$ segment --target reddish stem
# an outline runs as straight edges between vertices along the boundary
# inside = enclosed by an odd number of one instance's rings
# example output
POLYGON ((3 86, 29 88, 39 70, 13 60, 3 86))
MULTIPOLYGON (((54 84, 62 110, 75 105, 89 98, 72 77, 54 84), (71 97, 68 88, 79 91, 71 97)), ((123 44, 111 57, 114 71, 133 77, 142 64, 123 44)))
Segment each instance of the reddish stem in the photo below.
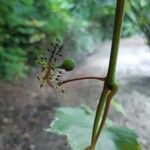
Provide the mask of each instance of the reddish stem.
POLYGON ((69 82, 71 82, 79 80, 93 79, 103 81, 105 81, 105 78, 103 77, 78 77, 80 78, 75 78, 62 81, 57 84, 60 86, 69 82))

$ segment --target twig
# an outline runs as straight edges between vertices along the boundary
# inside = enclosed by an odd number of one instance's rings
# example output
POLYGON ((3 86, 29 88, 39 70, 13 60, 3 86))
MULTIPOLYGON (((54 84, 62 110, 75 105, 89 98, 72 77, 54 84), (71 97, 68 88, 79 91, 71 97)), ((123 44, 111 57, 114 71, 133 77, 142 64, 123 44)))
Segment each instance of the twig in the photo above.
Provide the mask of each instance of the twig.
POLYGON ((70 79, 62 81, 58 83, 59 86, 63 85, 67 83, 75 81, 80 80, 93 79, 101 81, 105 81, 105 78, 103 77, 90 77, 86 76, 88 77, 82 77, 70 79))

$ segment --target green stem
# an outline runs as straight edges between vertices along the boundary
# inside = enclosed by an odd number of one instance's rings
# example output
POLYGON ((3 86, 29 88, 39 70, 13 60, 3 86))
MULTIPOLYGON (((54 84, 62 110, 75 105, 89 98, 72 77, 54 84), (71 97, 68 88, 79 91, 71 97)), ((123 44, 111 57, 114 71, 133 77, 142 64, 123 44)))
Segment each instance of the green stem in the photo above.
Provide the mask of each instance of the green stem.
POLYGON ((95 147, 98 140, 99 136, 100 135, 105 123, 107 116, 110 104, 113 97, 117 92, 118 90, 118 85, 116 84, 112 90, 113 91, 109 92, 109 94, 107 96, 105 107, 101 122, 101 123, 98 129, 97 128, 97 133, 93 141, 93 145, 95 145, 95 147))
POLYGON ((117 0, 116 12, 115 17, 115 21, 113 35, 111 50, 109 65, 108 72, 107 76, 106 83, 110 85, 113 85, 115 81, 116 68, 117 62, 118 53, 120 38, 122 26, 122 22, 124 13, 125 0, 117 0))
POLYGON ((88 149, 95 150, 96 144, 100 135, 102 129, 105 122, 111 100, 115 93, 118 88, 116 81, 115 74, 116 76, 116 67, 117 63, 118 53, 120 38, 121 33, 122 23, 124 12, 125 0, 117 0, 115 16, 115 21, 113 35, 111 51, 109 64, 108 71, 104 85, 104 88, 99 101, 99 105, 98 105, 94 122, 93 129, 91 144, 90 148, 88 149), (105 104, 107 104, 105 108, 103 118, 102 116, 101 123, 100 121, 100 117, 102 114, 102 109, 105 104), (109 96, 108 97, 109 91, 111 92, 109 96), (100 126, 99 124, 99 121, 100 123, 100 126))
POLYGON ((96 111, 95 119, 93 127, 92 135, 92 139, 91 143, 95 142, 94 141, 94 139, 96 135, 100 121, 100 117, 104 106, 108 95, 109 94, 109 90, 104 87, 103 91, 102 91, 100 99, 97 107, 98 109, 96 111))

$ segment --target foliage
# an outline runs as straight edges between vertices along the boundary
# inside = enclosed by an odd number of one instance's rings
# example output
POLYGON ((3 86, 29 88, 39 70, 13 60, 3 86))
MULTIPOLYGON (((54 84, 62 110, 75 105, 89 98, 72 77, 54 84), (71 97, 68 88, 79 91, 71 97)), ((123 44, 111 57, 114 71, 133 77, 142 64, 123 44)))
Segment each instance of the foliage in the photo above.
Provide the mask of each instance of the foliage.
MULTIPOLYGON (((60 37, 66 47, 64 48, 69 52, 73 52, 78 54, 82 52, 83 54, 88 52, 88 53, 93 51, 93 47, 95 42, 101 40, 107 39, 112 37, 112 27, 114 23, 114 11, 115 13, 114 5, 115 1, 111 0, 97 0, 91 1, 85 0, 81 1, 77 0, 43 0, 45 1, 37 0, 0 0, 0 54, 0 61, 2 66, 7 66, 4 64, 9 64, 9 69, 3 69, 4 67, 1 68, 0 73, 0 78, 13 79, 25 73, 29 64, 34 65, 35 60, 37 56, 41 53, 41 49, 47 48, 49 46, 49 42, 53 41, 56 37, 60 37), (5 55, 10 55, 14 57, 18 58, 20 63, 16 63, 13 58, 8 60, 6 63, 5 55), (23 55, 17 54, 19 49, 23 55), (8 76, 8 70, 11 72, 8 76), (14 51, 13 55, 11 51, 14 51), (13 65, 16 64, 16 67, 13 65)), ((144 17, 149 19, 148 10, 148 6, 142 4, 142 10, 139 11, 139 6, 134 6, 138 10, 137 19, 140 14, 140 18, 138 22, 141 29, 148 38, 149 25, 145 25, 145 19, 142 21, 144 17)), ((132 34, 136 31, 132 26, 134 21, 131 22, 127 16, 125 16, 125 22, 123 26, 123 36, 128 36, 132 34)), ((130 17, 133 12, 128 10, 130 17)), ((140 0, 135 0, 136 3, 140 0)))
POLYGON ((129 19, 133 24, 135 26, 143 33, 147 40, 148 45, 150 45, 150 13, 147 12, 149 12, 150 2, 150 1, 144 0, 133 0, 135 1, 130 1, 129 4, 130 9, 128 13, 128 17, 129 19))
POLYGON ((50 40, 60 33, 63 34, 67 29, 68 24, 69 16, 65 10, 57 8, 53 6, 49 0, 42 1, 38 0, 13 0, 15 1, 9 0, 1 0, 0 3, 0 60, 1 68, 0 73, 0 77, 9 80, 23 75, 27 69, 27 65, 35 63, 35 58, 39 55, 41 47, 41 43, 47 40, 50 40))
POLYGON ((126 116, 126 113, 122 105, 122 104, 119 103, 116 99, 112 99, 112 100, 111 104, 114 109, 115 110, 125 116, 126 116))
MULTIPOLYGON (((95 42, 97 42, 101 40, 111 39, 113 31, 112 28, 114 25, 115 4, 115 1, 111 0, 96 0, 92 1, 84 0, 82 1, 74 0, 75 4, 73 8, 71 10, 71 14, 75 17, 75 21, 72 27, 68 29, 68 33, 65 37, 65 41, 70 49, 72 49, 79 52, 92 52, 93 47, 95 42), (68 40, 70 41, 68 44, 68 40)), ((122 36, 124 37, 132 35, 137 31, 133 28, 132 29, 133 24, 127 17, 125 14, 125 22, 123 25, 123 32, 122 36)))
MULTIPOLYGON (((85 107, 73 108, 61 107, 56 109, 56 113, 55 115, 56 119, 52 121, 50 128, 49 128, 44 131, 53 132, 62 135, 66 135, 68 139, 68 141, 72 149, 73 150, 81 150, 85 149, 89 144, 90 146, 90 137, 93 123, 94 119, 94 113, 90 108, 86 106, 87 107, 83 106, 85 107)), ((112 122, 111 124, 109 120, 107 122, 107 127, 105 127, 102 133, 102 135, 96 149, 99 150, 134 150, 141 150, 140 146, 137 141, 137 135, 130 129, 125 128, 121 127, 116 127, 112 126, 112 122)))
MULTIPOLYGON (((26 48, 29 44, 30 35, 32 35, 35 31, 36 30, 31 28, 26 24, 30 21, 25 17, 25 13, 27 13, 27 9, 26 11, 22 6, 21 8, 21 2, 23 5, 23 0, 20 2, 16 0, 13 1, 9 0, 5 1, 3 0, 1 1, 0 2, 0 46, 0 65, 1 63, 0 77, 9 80, 14 79, 17 77, 24 75, 26 68, 27 70, 26 62, 26 58, 27 52, 26 48)), ((24 3, 26 6, 27 4, 28 3, 24 3)))
POLYGON ((24 77, 27 70, 28 69, 23 62, 24 61, 26 60, 25 54, 26 54, 22 49, 12 48, 3 49, 1 46, 0 51, 0 78, 4 78, 8 80, 13 80, 15 76, 15 79, 18 79, 18 77, 24 77))
POLYGON ((67 0, 63 1, 59 0, 43 0, 45 1, 37 0, 1 0, 0 3, 0 50, 0 61, 2 66, 0 73, 1 78, 9 79, 13 79, 20 76, 24 74, 27 69, 27 64, 34 64, 34 60, 39 54, 43 48, 43 43, 47 46, 48 41, 52 41, 57 36, 61 37, 67 44, 67 50, 72 50, 80 52, 91 51, 94 44, 94 37, 96 40, 99 34, 103 39, 111 37, 113 22, 114 8, 112 1, 97 1, 99 0, 91 1, 83 0, 82 2, 77 0, 67 0), (5 58, 6 55, 12 56, 12 58, 6 59, 5 58), (23 55, 18 54, 18 50, 23 53, 23 55), (18 59, 20 63, 16 62, 14 58, 18 59), (5 68, 6 64, 10 67, 5 68), (7 73, 11 71, 11 74, 7 73), (12 51, 14 51, 12 55, 12 51))

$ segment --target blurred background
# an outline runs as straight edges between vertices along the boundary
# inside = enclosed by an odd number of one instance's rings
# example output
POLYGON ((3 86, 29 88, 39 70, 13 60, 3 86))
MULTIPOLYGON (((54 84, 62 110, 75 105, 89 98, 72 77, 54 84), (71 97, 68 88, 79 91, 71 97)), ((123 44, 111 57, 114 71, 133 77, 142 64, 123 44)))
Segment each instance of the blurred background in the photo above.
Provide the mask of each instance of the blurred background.
MULTIPOLYGON (((61 106, 77 106, 83 103, 88 105, 94 110, 96 107, 102 85, 94 81, 83 81, 69 84, 65 86, 65 94, 61 94, 53 90, 45 87, 41 91, 39 87, 39 82, 35 79, 35 75, 39 72, 39 68, 36 63, 36 59, 50 47, 50 43, 55 41, 57 37, 61 40, 64 50, 64 57, 71 57, 75 59, 77 63, 77 67, 73 72, 64 74, 65 78, 77 77, 87 75, 106 75, 108 65, 114 21, 115 7, 115 1, 113 0, 57 0, 0 0, 0 150, 70 150, 65 136, 61 137, 51 133, 46 133, 42 130, 48 127, 54 116, 54 108, 61 106)), ((139 136, 139 140, 144 150, 150 150, 150 94, 150 38, 150 11, 149 13, 150 3, 148 0, 137 0, 127 1, 126 6, 126 11, 124 20, 121 44, 117 69, 117 75, 120 85, 120 89, 116 97, 117 101, 114 108, 110 110, 109 118, 119 125, 129 127, 135 130, 139 136)))

